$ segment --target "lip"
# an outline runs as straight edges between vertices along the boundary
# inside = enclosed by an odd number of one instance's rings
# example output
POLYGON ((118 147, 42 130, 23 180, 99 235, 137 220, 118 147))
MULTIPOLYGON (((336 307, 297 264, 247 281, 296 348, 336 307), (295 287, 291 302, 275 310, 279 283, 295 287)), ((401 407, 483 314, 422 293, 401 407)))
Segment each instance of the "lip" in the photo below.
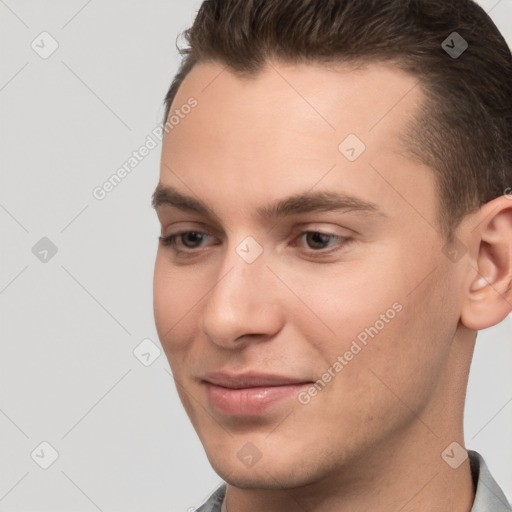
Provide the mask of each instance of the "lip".
POLYGON ((291 377, 267 374, 249 373, 240 374, 210 373, 204 379, 209 403, 213 408, 222 413, 233 416, 247 416, 261 414, 277 403, 296 396, 300 390, 312 382, 291 377))
POLYGON ((253 372, 247 372, 239 374, 232 374, 220 372, 212 372, 205 375, 203 380, 215 385, 227 388, 236 389, 259 387, 279 386, 299 384, 303 384, 309 382, 309 380, 273 374, 268 374, 253 372))

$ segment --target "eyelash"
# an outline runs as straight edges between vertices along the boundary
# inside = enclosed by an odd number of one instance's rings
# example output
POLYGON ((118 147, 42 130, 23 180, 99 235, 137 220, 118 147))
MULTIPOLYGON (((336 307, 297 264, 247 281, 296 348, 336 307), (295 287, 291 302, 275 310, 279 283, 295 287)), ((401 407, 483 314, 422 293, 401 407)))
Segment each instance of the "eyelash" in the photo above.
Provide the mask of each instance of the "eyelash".
MULTIPOLYGON (((194 230, 189 230, 187 231, 181 231, 165 237, 161 236, 159 238, 160 243, 165 247, 169 247, 177 255, 189 255, 193 256, 197 248, 191 248, 188 250, 181 250, 176 248, 176 238, 192 233, 195 233, 201 235, 212 236, 207 233, 194 230)), ((324 256, 336 251, 341 250, 354 240, 350 237, 344 237, 330 233, 326 233, 319 231, 310 230, 301 232, 298 238, 302 238, 308 234, 318 234, 323 235, 335 240, 337 239, 343 246, 333 249, 327 250, 319 249, 321 250, 309 249, 309 254, 318 257, 324 256)))

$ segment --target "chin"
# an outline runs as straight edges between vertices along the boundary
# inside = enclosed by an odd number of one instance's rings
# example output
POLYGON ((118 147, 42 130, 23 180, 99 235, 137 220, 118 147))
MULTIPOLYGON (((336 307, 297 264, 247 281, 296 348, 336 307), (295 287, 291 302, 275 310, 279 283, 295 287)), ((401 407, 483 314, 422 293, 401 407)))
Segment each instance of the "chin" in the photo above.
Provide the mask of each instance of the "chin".
MULTIPOLYGON (((242 462, 244 451, 239 458, 236 452, 232 452, 224 446, 206 453, 208 459, 215 472, 225 481, 232 486, 243 489, 290 489, 303 487, 315 483, 328 475, 331 468, 328 460, 321 457, 314 457, 304 460, 298 460, 296 450, 292 450, 288 453, 282 453, 277 454, 271 449, 266 457, 263 453, 260 459, 251 464, 242 462), (319 464, 314 460, 320 460, 319 464)), ((246 453, 250 453, 250 449, 247 449, 246 453)))
POLYGON ((243 470, 231 467, 224 473, 214 466, 214 469, 219 476, 230 485, 242 489, 271 489, 278 490, 298 488, 314 483, 310 476, 297 474, 292 468, 293 464, 286 470, 280 471, 276 471, 272 464, 268 464, 268 467, 261 466, 257 471, 256 468, 250 468, 243 470))

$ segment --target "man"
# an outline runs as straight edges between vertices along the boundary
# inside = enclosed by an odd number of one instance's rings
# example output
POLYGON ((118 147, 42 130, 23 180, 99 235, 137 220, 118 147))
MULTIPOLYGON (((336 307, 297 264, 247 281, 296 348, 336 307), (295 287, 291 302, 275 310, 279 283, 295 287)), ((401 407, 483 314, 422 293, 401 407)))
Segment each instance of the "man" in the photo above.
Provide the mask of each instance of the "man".
POLYGON ((204 2, 186 36, 189 48, 167 95, 160 181, 152 198, 162 227, 154 278, 155 322, 182 402, 215 471, 225 482, 199 510, 237 512, 416 511, 499 512, 512 510, 480 455, 464 448, 463 411, 467 382, 477 331, 500 323, 512 309, 512 60, 508 46, 488 16, 471 0, 416 0, 215 0, 204 2))

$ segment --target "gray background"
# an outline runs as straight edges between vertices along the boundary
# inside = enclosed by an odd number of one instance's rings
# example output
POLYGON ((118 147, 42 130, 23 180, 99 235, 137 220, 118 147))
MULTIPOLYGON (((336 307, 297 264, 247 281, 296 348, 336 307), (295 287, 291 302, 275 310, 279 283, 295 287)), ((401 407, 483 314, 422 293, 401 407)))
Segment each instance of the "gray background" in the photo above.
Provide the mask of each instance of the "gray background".
MULTIPOLYGON (((174 46, 177 34, 190 25, 200 2, 174 1, 78 0, 58 1, 0 0, 2 65, 0 75, 2 111, 1 138, 2 185, 0 203, 3 242, 0 283, 2 352, 0 374, 1 404, 0 510, 13 512, 108 511, 183 511, 199 506, 221 480, 212 469, 180 403, 163 353, 148 356, 153 363, 146 367, 132 352, 147 337, 159 348, 152 312, 152 277, 159 227, 149 201, 159 175, 160 144, 102 201, 93 198, 92 189, 104 182, 138 149, 161 120, 163 97, 180 60, 174 46), (36 257, 31 248, 45 236, 57 247, 57 254, 36 257), (52 41, 37 36, 47 30, 60 46, 45 60, 31 46, 33 40, 48 52, 52 41), (51 451, 40 443, 49 442, 60 455, 47 470, 39 465, 51 462, 51 451)), ((481 452, 510 500, 512 496, 512 317, 480 334, 470 379, 465 422, 467 447, 481 452)), ((512 40, 512 0, 481 1, 511 44, 512 40)))

